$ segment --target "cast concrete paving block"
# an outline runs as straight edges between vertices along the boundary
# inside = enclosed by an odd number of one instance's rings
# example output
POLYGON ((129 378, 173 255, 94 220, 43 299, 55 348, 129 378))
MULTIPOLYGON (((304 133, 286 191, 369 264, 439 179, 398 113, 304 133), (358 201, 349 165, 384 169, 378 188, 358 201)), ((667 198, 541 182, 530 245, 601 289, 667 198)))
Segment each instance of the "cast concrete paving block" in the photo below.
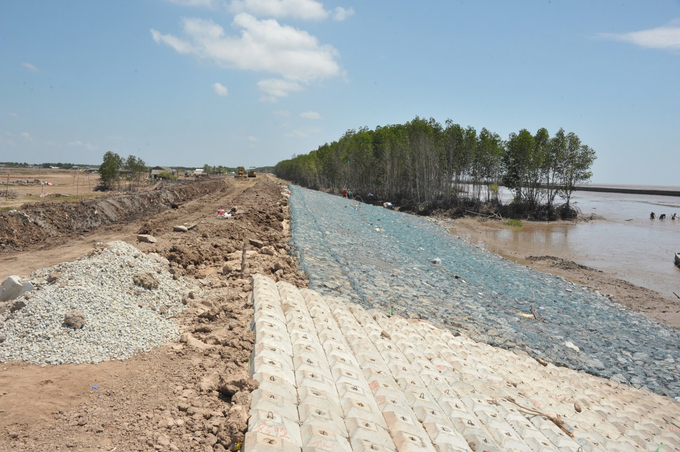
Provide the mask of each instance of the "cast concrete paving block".
POLYGON ((288 339, 288 337, 284 337, 267 333, 267 334, 262 333, 260 336, 258 341, 256 333, 256 344, 254 348, 257 351, 266 347, 273 349, 280 349, 284 353, 289 356, 293 356, 293 350, 291 345, 288 339))
POLYGON ((436 452, 436 450, 429 439, 423 437, 400 431, 392 434, 392 438, 398 451, 401 452, 436 452))
POLYGON ((471 449, 476 451, 480 450, 494 452, 501 452, 503 449, 498 446, 489 435, 488 433, 480 428, 469 427, 462 431, 458 430, 463 436, 471 449))
POLYGON ((351 354, 332 349, 331 348, 330 352, 326 353, 326 357, 331 368, 338 366, 347 366, 359 370, 360 368, 359 364, 356 360, 351 354))
POLYGON ((331 379, 332 377, 328 365, 325 361, 325 358, 322 360, 320 355, 304 354, 295 356, 293 361, 294 363, 296 375, 300 372, 305 371, 312 372, 323 375, 325 377, 331 379))
POLYGON ((393 396, 378 396, 376 399, 376 403, 379 409, 383 414, 383 418, 385 413, 395 413, 393 414, 409 417, 414 417, 415 415, 412 409, 407 404, 400 394, 396 394, 393 396))
POLYGON ((424 424, 429 423, 433 423, 446 426, 448 427, 452 427, 452 423, 442 410, 436 406, 435 408, 422 406, 417 406, 412 409, 416 416, 419 421, 424 424))
POLYGON ((394 452, 397 450, 393 444, 389 447, 382 445, 374 443, 370 441, 363 439, 357 438, 352 440, 351 438, 350 443, 354 452, 394 452))
POLYGON ((271 375, 259 373, 255 373, 253 378, 259 382, 259 386, 258 389, 262 389, 264 391, 278 395, 293 404, 297 404, 298 399, 297 395, 297 391, 294 386, 278 377, 271 375))
POLYGON ((413 373, 403 372, 403 376, 397 375, 395 379, 397 383, 403 391, 407 388, 413 387, 424 388, 425 384, 419 376, 413 373))
POLYGON ((351 446, 345 437, 337 435, 330 429, 324 426, 308 425, 302 425, 301 431, 303 442, 303 450, 307 451, 342 452, 352 452, 351 446))
POLYGON ((342 335, 337 335, 335 334, 329 337, 321 338, 321 334, 319 334, 322 344, 323 349, 327 356, 330 353, 334 351, 342 352, 351 355, 352 351, 342 338, 342 335))
POLYGON ((251 413, 258 410, 265 411, 271 411, 285 418, 296 421, 298 420, 298 416, 297 405, 291 404, 289 400, 275 393, 265 391, 258 388, 252 392, 251 413))
POLYGON ((394 444, 387 431, 382 427, 372 422, 363 419, 355 418, 348 418, 345 420, 350 438, 350 442, 357 439, 361 439, 390 448, 394 448, 394 444))
POLYGON ((317 372, 302 370, 297 375, 297 385, 298 389, 305 387, 330 393, 334 393, 336 390, 333 380, 324 376, 324 375, 317 372))
POLYGON ((268 435, 255 431, 246 432, 243 448, 244 452, 300 452, 301 448, 284 439, 268 435))
POLYGON ((344 383, 336 383, 336 387, 339 395, 341 399, 346 398, 352 397, 358 400, 364 400, 371 401, 370 394, 368 391, 363 385, 346 382, 344 383))
POLYGON ((393 434, 396 432, 405 432, 422 437, 426 434, 421 423, 417 420, 413 414, 407 416, 403 414, 387 411, 383 411, 383 415, 389 431, 393 434))
POLYGON ((338 413, 342 413, 342 409, 340 405, 340 399, 335 391, 331 392, 323 391, 313 388, 305 386, 301 386, 298 390, 298 397, 301 406, 304 404, 330 410, 338 413))
POLYGON ((251 410, 248 422, 248 431, 257 432, 276 437, 289 441, 295 446, 302 447, 302 442, 299 423, 295 420, 288 419, 273 411, 257 410, 251 410))
POLYGON ((448 444, 454 448, 465 450, 469 449, 467 442, 464 437, 449 425, 432 422, 428 422, 423 424, 426 431, 436 448, 438 448, 448 444))
POLYGON ((340 399, 345 418, 358 418, 367 420, 375 423, 386 429, 387 425, 385 422, 381 413, 374 410, 366 401, 362 401, 351 398, 340 399))
POLYGON ((286 323, 285 319, 282 314, 274 310, 257 310, 254 315, 253 320, 251 324, 251 329, 254 330, 252 326, 257 324, 259 322, 267 321, 280 324, 281 326, 285 327, 286 323))
POLYGON ((274 341, 264 340, 258 343, 257 343, 253 350, 253 355, 258 356, 261 352, 266 351, 271 353, 275 353, 280 354, 287 357, 291 360, 291 368, 292 366, 292 356, 286 352, 286 350, 277 343, 274 343, 274 341))
POLYGON ((342 436, 346 437, 348 435, 346 426, 341 414, 342 412, 331 409, 328 405, 324 407, 315 406, 304 403, 299 404, 299 410, 300 420, 303 425, 313 425, 322 426, 331 430, 338 436, 342 436))
POLYGON ((325 350, 325 344, 329 342, 332 343, 336 343, 343 346, 347 344, 342 334, 339 330, 335 331, 329 330, 323 330, 318 333, 320 342, 324 345, 325 350))
POLYGON ((324 356, 325 354, 321 345, 311 340, 307 342, 298 342, 293 345, 293 350, 294 356, 298 356, 304 354, 310 354, 314 356, 324 356))
MULTIPOLYGON (((265 361, 274 361, 280 363, 283 367, 292 371, 293 369, 293 364, 291 356, 284 352, 282 348, 268 346, 264 346, 259 350, 254 350, 251 359, 251 365, 254 366, 254 363, 260 362, 260 360, 265 361)), ((251 374, 255 372, 252 370, 251 374)))
POLYGON ((321 344, 315 332, 308 331, 290 330, 290 342, 293 344, 298 343, 307 344, 311 342, 315 343, 315 344, 320 346, 321 344))
POLYGON ((251 362, 255 373, 265 373, 271 375, 277 376, 284 380, 292 385, 296 385, 296 377, 294 372, 279 361, 271 359, 258 358, 251 362))

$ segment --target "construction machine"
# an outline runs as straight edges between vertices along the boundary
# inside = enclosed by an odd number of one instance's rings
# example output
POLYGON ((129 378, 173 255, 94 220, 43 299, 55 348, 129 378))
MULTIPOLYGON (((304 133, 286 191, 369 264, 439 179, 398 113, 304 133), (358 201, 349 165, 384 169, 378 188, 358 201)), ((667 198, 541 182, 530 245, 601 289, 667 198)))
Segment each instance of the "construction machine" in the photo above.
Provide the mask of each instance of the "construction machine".
POLYGON ((248 173, 248 177, 256 177, 255 168, 256 167, 250 167, 248 173))
POLYGON ((237 166, 237 173, 236 177, 241 178, 245 178, 246 176, 245 169, 243 166, 239 166, 238 168, 237 166))

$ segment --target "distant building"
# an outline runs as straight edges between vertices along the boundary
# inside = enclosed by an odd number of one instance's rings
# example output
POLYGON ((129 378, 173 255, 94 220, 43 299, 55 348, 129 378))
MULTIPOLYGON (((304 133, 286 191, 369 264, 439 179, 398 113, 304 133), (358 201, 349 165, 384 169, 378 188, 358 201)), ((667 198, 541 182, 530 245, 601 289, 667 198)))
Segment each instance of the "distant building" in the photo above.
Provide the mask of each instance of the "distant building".
POLYGON ((156 179, 158 175, 162 172, 169 172, 174 175, 176 175, 176 171, 169 167, 157 166, 152 168, 151 168, 149 172, 149 178, 152 179, 156 179))

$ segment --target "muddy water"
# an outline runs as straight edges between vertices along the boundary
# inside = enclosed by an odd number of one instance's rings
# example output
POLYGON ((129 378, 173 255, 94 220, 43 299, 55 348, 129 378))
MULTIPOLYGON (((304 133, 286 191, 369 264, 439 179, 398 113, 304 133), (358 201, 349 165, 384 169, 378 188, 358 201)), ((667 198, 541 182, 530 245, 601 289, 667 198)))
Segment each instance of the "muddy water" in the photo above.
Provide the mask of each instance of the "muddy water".
POLYGON ((638 285, 652 289, 674 298, 673 292, 680 294, 680 269, 674 265, 674 253, 680 251, 680 219, 673 221, 669 219, 673 212, 680 214, 680 197, 584 192, 576 192, 571 201, 585 214, 595 214, 599 218, 588 222, 576 224, 525 223, 522 228, 483 228, 475 239, 469 234, 460 234, 469 239, 478 240, 478 244, 491 251, 511 258, 515 255, 554 255, 605 271, 638 285), (649 220, 649 214, 653 211, 657 214, 666 213, 668 220, 649 220))

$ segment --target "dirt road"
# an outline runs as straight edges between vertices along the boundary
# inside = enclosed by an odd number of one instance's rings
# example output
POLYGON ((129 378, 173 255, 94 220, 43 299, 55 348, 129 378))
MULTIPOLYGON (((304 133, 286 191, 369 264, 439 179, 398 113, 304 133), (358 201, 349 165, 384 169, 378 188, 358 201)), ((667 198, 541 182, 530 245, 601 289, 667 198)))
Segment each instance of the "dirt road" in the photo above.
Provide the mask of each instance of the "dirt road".
POLYGON ((82 256, 91 251, 95 243, 122 240, 132 243, 143 251, 159 253, 170 261, 169 268, 177 277, 188 277, 196 287, 186 296, 187 307, 179 321, 183 335, 180 343, 170 343, 125 361, 114 361, 92 365, 65 365, 41 367, 19 363, 0 363, 0 450, 177 450, 222 451, 243 440, 251 391, 257 384, 245 372, 255 339, 248 328, 253 316, 248 275, 257 272, 304 287, 308 284, 303 275, 297 272, 295 259, 287 255, 289 234, 287 200, 282 194, 282 182, 272 177, 259 177, 254 180, 226 180, 214 191, 148 218, 106 225, 91 232, 56 241, 59 246, 31 245, 25 251, 0 254, 0 275, 23 274, 82 256), (217 219, 216 208, 233 208, 243 213, 233 218, 217 219), (244 242, 248 243, 246 279, 240 279, 240 264, 244 242), (157 239, 157 243, 137 243, 136 233, 150 233, 157 239), (173 232, 173 225, 186 224, 197 227, 187 232, 173 232))

